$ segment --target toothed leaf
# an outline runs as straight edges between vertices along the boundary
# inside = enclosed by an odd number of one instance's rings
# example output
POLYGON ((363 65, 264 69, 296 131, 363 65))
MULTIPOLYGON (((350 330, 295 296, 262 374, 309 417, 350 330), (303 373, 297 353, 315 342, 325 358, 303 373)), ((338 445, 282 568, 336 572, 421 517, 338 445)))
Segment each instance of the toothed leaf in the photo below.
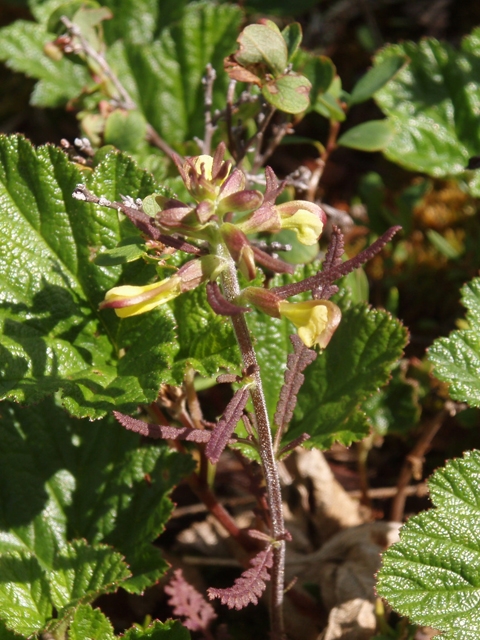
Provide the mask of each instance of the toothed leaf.
POLYGON ((469 451, 462 458, 450 461, 433 475, 428 482, 432 502, 437 507, 410 518, 400 531, 400 541, 392 546, 383 556, 382 567, 378 575, 377 592, 383 597, 401 614, 409 617, 413 622, 440 630, 451 640, 475 640, 480 634, 480 581, 478 569, 480 561, 480 493, 479 489, 480 467, 480 451, 469 451))
MULTIPOLYGON (((71 195, 77 183, 83 182, 94 192, 112 200, 119 199, 121 193, 141 197, 155 190, 151 177, 136 167, 129 157, 111 153, 95 170, 80 170, 59 150, 49 145, 36 150, 23 137, 0 137, 0 281, 3 303, 0 313, 0 397, 23 403, 37 402, 46 396, 60 391, 64 405, 72 415, 96 419, 115 407, 128 413, 140 403, 150 402, 156 399, 159 383, 171 381, 168 370, 178 346, 175 340, 173 316, 165 308, 121 322, 112 311, 98 311, 98 305, 107 291, 122 279, 122 266, 103 268, 91 260, 96 252, 115 247, 120 240, 135 231, 130 223, 115 211, 76 200, 71 195)), ((124 278, 130 283, 155 278, 155 271, 140 261, 124 266, 124 278)))

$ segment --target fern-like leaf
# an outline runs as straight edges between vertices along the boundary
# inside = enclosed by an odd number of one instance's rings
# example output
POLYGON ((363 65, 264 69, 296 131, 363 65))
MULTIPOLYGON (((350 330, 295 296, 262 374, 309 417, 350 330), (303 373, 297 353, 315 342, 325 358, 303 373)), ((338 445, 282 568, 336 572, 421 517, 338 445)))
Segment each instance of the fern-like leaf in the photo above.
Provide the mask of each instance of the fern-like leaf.
POLYGON ((316 274, 298 282, 272 288, 271 291, 283 299, 308 291, 316 290, 321 287, 330 286, 336 280, 350 273, 377 255, 401 228, 400 226, 393 226, 367 248, 349 260, 331 267, 324 269, 316 274))
POLYGON ((278 428, 283 429, 288 425, 292 418, 297 400, 297 395, 304 381, 303 370, 316 359, 317 354, 314 350, 307 348, 297 334, 289 336, 294 348, 294 352, 288 355, 287 362, 287 367, 284 377, 285 382, 282 387, 274 418, 274 421, 278 428))
POLYGON ((147 423, 141 420, 135 419, 117 411, 113 411, 114 416, 120 424, 128 430, 132 431, 141 435, 157 439, 159 438, 175 440, 185 440, 200 443, 205 443, 209 441, 212 434, 210 431, 185 427, 178 428, 164 425, 147 423))
POLYGON ((227 406, 223 415, 211 433, 208 443, 205 449, 205 454, 212 463, 216 464, 230 439, 237 424, 241 418, 249 396, 248 388, 244 387, 237 390, 227 406))
POLYGON ((207 632, 211 624, 217 617, 213 608, 195 588, 187 582, 183 576, 182 570, 179 569, 174 572, 174 576, 164 590, 169 596, 168 603, 173 609, 174 614, 179 617, 183 618, 182 623, 186 628, 192 631, 196 631, 207 632))
MULTIPOLYGON (((333 225, 331 238, 330 239, 328 248, 322 266, 323 271, 326 271, 341 264, 344 251, 344 236, 340 229, 335 225, 333 225)), ((338 292, 338 286, 333 284, 321 284, 320 286, 316 287, 312 290, 313 299, 328 299, 333 295, 338 292)))
POLYGON ((266 587, 266 581, 270 579, 268 571, 272 566, 273 562, 273 554, 271 545, 258 553, 251 561, 251 568, 242 573, 240 577, 236 579, 233 586, 225 589, 209 588, 208 595, 210 599, 220 598, 222 604, 225 604, 228 608, 239 610, 251 603, 256 605, 266 587))

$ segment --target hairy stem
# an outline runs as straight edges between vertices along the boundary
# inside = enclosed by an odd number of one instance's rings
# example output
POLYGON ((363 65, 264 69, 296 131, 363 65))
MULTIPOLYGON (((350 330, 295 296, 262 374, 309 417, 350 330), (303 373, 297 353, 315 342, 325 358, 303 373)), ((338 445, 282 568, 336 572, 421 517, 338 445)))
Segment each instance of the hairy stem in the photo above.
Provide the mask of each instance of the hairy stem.
MULTIPOLYGON (((253 405, 258 436, 260 453, 267 490, 267 496, 270 513, 271 536, 276 542, 273 548, 273 564, 271 572, 270 612, 272 640, 285 640, 283 613, 285 550, 285 531, 280 481, 275 456, 269 419, 257 360, 250 333, 245 318, 245 314, 242 313, 231 317, 233 326, 242 357, 245 369, 253 371, 254 383, 251 387, 250 392, 253 405)), ((217 254, 228 262, 229 266, 224 273, 222 282, 226 299, 233 302, 240 293, 240 288, 235 264, 224 246, 220 243, 217 247, 217 254)))

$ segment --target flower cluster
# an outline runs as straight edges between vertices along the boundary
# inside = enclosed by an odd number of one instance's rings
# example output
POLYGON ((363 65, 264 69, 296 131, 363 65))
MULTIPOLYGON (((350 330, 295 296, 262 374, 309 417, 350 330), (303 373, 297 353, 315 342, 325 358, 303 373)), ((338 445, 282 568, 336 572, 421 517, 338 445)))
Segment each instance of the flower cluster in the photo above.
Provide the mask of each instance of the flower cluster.
MULTIPOLYGON (((123 318, 144 313, 205 282, 213 282, 228 268, 232 261, 249 281, 255 277, 257 263, 275 272, 291 272, 291 266, 263 251, 249 240, 248 236, 262 232, 274 233, 284 229, 294 230, 300 242, 306 245, 316 244, 326 222, 325 212, 318 206, 310 202, 302 201, 274 204, 285 186, 280 184, 271 168, 266 168, 266 193, 246 188, 246 176, 240 169, 232 169, 231 164, 223 159, 225 148, 222 143, 213 156, 202 155, 182 160, 175 158, 178 170, 193 202, 189 203, 155 194, 146 198, 143 204, 145 210, 154 217, 154 225, 164 235, 178 241, 179 236, 189 241, 201 241, 202 255, 188 262, 171 277, 161 281, 143 286, 124 286, 116 287, 107 292, 100 308, 113 308, 118 316, 123 318)), ((225 304, 250 304, 275 317, 285 316, 297 327, 298 335, 307 346, 319 345, 325 347, 340 321, 340 310, 332 302, 325 300, 313 300, 302 302, 289 302, 269 290, 248 286, 236 299, 231 299, 225 304)))

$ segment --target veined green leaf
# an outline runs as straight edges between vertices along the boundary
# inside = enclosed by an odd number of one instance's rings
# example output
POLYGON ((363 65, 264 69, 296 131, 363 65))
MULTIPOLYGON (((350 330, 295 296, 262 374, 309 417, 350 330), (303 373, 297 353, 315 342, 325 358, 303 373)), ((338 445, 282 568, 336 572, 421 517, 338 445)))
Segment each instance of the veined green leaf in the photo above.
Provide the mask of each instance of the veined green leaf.
MULTIPOLYGON (((156 397, 159 383, 169 380, 168 367, 177 349, 174 333, 174 320, 166 309, 120 322, 113 312, 98 312, 98 305, 107 290, 119 283, 121 267, 102 268, 91 261, 96 252, 112 248, 124 237, 131 236, 134 228, 114 211, 75 200, 71 195, 77 183, 84 182, 95 193, 112 200, 119 199, 121 194, 143 197, 155 190, 151 177, 138 169, 130 158, 111 153, 94 171, 80 171, 61 151, 51 146, 35 149, 21 137, 1 137, 0 143, 0 279, 2 294, 0 309, 0 396, 24 403, 34 402, 61 389, 64 405, 73 415, 98 418, 114 407, 129 412, 140 402, 150 402, 156 397), (121 350, 128 347, 136 353, 135 359, 129 352, 123 359, 121 350)), ((138 278, 143 284, 154 277, 153 268, 137 262, 125 266, 126 281, 135 285, 138 278)))
POLYGON ((264 24, 252 24, 245 27, 238 38, 240 49, 235 55, 237 62, 246 67, 253 65, 265 65, 269 71, 276 76, 284 73, 287 65, 288 57, 287 45, 279 30, 264 24))
POLYGON ((300 113, 306 110, 310 106, 309 94, 311 87, 311 83, 305 76, 292 73, 288 73, 272 80, 263 85, 262 92, 265 98, 273 105, 284 112, 293 114, 300 113))
POLYGON ((428 353, 428 358, 435 365, 434 373, 441 380, 449 383, 451 396, 455 400, 468 403, 472 407, 480 407, 480 278, 476 278, 462 287, 462 301, 467 309, 466 319, 470 326, 468 330, 458 330, 451 333, 448 337, 436 339, 428 353))
POLYGON ((89 545, 85 540, 76 540, 68 544, 61 552, 56 555, 53 566, 47 574, 49 580, 52 602, 59 612, 59 617, 62 617, 61 610, 71 607, 83 602, 91 602, 101 594, 116 591, 121 583, 131 576, 130 572, 122 555, 106 545, 89 545))
POLYGON ((306 432, 312 437, 305 445, 327 448, 336 440, 346 445, 365 436, 369 432, 365 416, 358 408, 359 404, 388 382, 393 365, 400 357, 407 340, 407 332, 400 322, 384 311, 372 309, 365 305, 357 305, 344 311, 340 324, 327 347, 305 371, 305 381, 298 395, 298 401, 291 427, 286 435, 289 441, 306 432))
POLYGON ((178 326, 178 339, 181 346, 175 358, 172 374, 177 382, 182 383, 186 368, 192 368, 206 378, 215 375, 220 368, 226 368, 232 371, 237 371, 240 366, 240 355, 237 344, 229 318, 215 314, 207 302, 204 285, 196 289, 181 296, 172 302, 172 307, 178 326))
POLYGON ((108 60, 139 107, 146 119, 169 144, 181 144, 195 136, 203 136, 204 122, 203 108, 204 92, 202 81, 207 63, 211 63, 217 74, 213 90, 213 108, 222 108, 229 79, 223 70, 223 59, 234 50, 242 15, 238 7, 228 4, 215 5, 208 2, 193 2, 186 6, 181 20, 161 32, 159 38, 150 44, 138 44, 117 42, 107 53, 108 60))
POLYGON ((480 580, 478 568, 480 561, 480 493, 478 480, 480 476, 480 451, 469 451, 463 458, 449 461, 446 466, 435 473, 428 482, 431 498, 435 508, 410 518, 400 531, 400 541, 392 546, 383 556, 382 567, 378 575, 377 592, 383 597, 400 613, 407 616, 415 623, 432 627, 443 632, 449 640, 475 640, 480 634, 480 580))
POLYGON ((63 56, 56 60, 49 57, 44 53, 44 48, 47 43, 53 41, 56 36, 45 31, 44 26, 31 22, 19 20, 0 30, 0 60, 5 62, 11 69, 21 72, 32 78, 39 80, 31 97, 31 103, 38 106, 51 107, 59 106, 80 94, 83 88, 94 84, 85 67, 75 63, 63 56))
MULTIPOLYGON (((49 398, 32 408, 22 408, 10 403, 3 403, 0 436, 3 446, 0 453, 0 558, 15 555, 25 559, 30 572, 38 563, 49 586, 36 591, 56 606, 57 610, 68 610, 76 600, 91 601, 98 593, 115 589, 121 584, 127 590, 139 593, 161 577, 168 566, 158 550, 151 544, 163 530, 172 510, 169 492, 192 468, 191 458, 173 453, 165 446, 141 446, 140 437, 125 430, 111 417, 94 423, 71 418, 49 398), (128 572, 123 562, 124 555, 130 567, 128 572)), ((0 607, 10 608, 12 602, 8 594, 16 587, 6 584, 3 602, 0 594, 0 607)), ((33 590, 36 578, 21 588, 33 590)), ((48 607, 39 626, 43 625, 50 616, 48 607)), ((43 600, 34 600, 30 606, 39 608, 43 600)))
POLYGON ((190 640, 191 637, 189 631, 177 620, 168 620, 165 622, 155 621, 154 623, 145 629, 133 628, 130 629, 122 636, 124 640, 190 640))
POLYGON ((74 617, 68 631, 69 640, 84 640, 87 638, 93 638, 96 640, 115 640, 113 628, 108 619, 99 609, 94 609, 89 605, 80 605, 75 611, 74 617))
POLYGON ((469 158, 480 154, 480 131, 478 125, 478 97, 480 82, 480 29, 475 29, 471 35, 464 38, 458 52, 449 45, 432 39, 426 39, 417 44, 409 42, 386 47, 376 57, 377 64, 386 64, 387 59, 404 55, 409 58, 410 64, 399 72, 390 82, 375 94, 375 98, 381 109, 391 120, 395 128, 395 134, 385 151, 388 158, 409 169, 426 173, 436 177, 464 175, 474 196, 479 194, 478 170, 465 172, 469 158))
POLYGON ((0 573, 2 577, 0 583, 0 615, 7 628, 24 635, 29 636, 43 629, 52 614, 52 606, 49 585, 46 575, 36 558, 26 553, 13 552, 9 554, 0 555, 0 573))

